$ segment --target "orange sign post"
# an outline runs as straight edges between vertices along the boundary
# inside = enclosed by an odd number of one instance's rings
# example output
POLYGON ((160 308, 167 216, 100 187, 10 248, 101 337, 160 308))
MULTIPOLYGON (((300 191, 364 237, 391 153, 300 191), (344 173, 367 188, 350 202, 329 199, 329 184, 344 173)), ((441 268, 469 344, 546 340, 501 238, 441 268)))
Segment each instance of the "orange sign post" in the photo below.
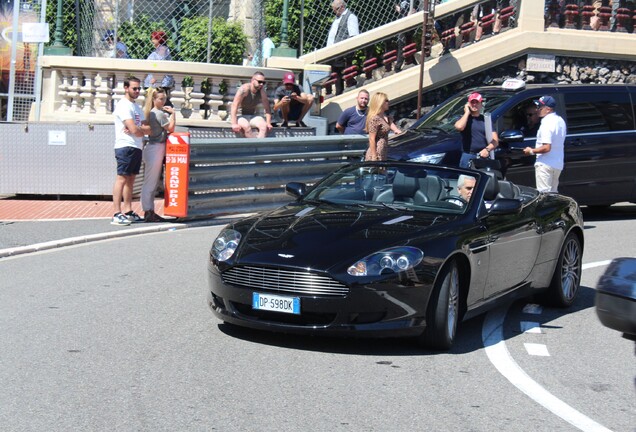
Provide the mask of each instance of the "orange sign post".
POLYGON ((190 159, 190 134, 185 132, 174 132, 169 135, 166 145, 165 201, 164 206, 164 214, 168 216, 181 217, 186 217, 188 210, 189 163, 190 159))

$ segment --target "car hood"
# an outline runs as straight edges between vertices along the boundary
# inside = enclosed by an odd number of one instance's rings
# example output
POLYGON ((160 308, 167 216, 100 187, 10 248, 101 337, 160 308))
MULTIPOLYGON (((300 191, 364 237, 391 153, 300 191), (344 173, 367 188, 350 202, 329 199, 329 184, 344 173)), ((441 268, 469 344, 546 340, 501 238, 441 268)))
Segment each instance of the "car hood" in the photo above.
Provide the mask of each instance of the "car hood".
POLYGON ((441 131, 421 132, 413 130, 407 130, 407 132, 390 140, 390 144, 388 150, 388 158, 391 160, 398 160, 407 161, 423 154, 445 153, 451 151, 457 151, 461 150, 461 136, 457 133, 449 134, 441 131))
POLYGON ((243 234, 234 262, 240 264, 267 265, 309 268, 326 271, 336 265, 350 265, 357 260, 369 254, 392 246, 412 244, 414 239, 421 240, 458 217, 419 212, 398 211, 380 207, 368 207, 351 209, 328 204, 290 204, 269 213, 238 222, 232 227, 243 234))

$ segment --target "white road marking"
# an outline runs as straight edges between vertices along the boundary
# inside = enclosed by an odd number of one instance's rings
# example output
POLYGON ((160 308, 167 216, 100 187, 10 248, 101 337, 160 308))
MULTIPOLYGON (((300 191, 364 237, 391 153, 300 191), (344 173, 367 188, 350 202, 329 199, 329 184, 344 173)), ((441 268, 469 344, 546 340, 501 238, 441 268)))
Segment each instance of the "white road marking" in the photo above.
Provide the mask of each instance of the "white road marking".
MULTIPOLYGON (((493 310, 486 315, 482 330, 482 340, 488 358, 498 371, 516 387, 536 402, 556 415, 581 430, 587 432, 611 432, 611 430, 591 419, 559 399, 553 395, 530 377, 525 372, 513 359, 508 350, 503 337, 503 326, 506 314, 509 306, 505 306, 493 310)), ((582 265, 583 270, 596 267, 608 265, 611 260, 582 265)))
POLYGON ((537 304, 526 304, 522 310, 523 313, 530 314, 541 314, 543 311, 543 307, 537 304))
POLYGON ((548 351, 547 346, 544 344, 528 343, 524 343, 524 346, 529 355, 538 356, 542 356, 549 357, 550 355, 548 351))
POLYGON ((605 260, 607 261, 602 261, 585 264, 582 266, 582 270, 585 270, 596 267, 605 266, 609 265, 612 261, 613 260, 605 260))
POLYGON ((540 326, 540 323, 536 322, 526 321, 522 321, 521 320, 520 325, 521 332, 526 333, 534 333, 541 334, 543 333, 540 326))

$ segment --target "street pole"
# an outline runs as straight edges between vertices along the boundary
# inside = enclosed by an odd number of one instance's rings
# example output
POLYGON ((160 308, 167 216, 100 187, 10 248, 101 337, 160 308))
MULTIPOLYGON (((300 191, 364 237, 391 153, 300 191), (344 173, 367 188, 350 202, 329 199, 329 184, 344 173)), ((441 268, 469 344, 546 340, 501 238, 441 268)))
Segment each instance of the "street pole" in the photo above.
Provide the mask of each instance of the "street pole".
POLYGON ((417 104, 417 112, 416 119, 419 120, 421 113, 422 102, 423 92, 424 70, 425 59, 426 55, 426 38, 428 26, 429 16, 429 0, 423 0, 423 23, 422 28, 421 51, 420 71, 419 78, 419 86, 417 104))
POLYGON ((281 27, 281 42, 279 48, 275 48, 272 52, 272 56, 289 57, 296 57, 297 53, 296 49, 290 48, 288 44, 288 8, 289 0, 284 0, 283 5, 283 11, 281 27))
POLYGON ((44 48, 44 54, 49 55, 71 55, 71 49, 65 46, 62 41, 63 33, 62 34, 63 27, 62 0, 57 0, 56 28, 54 34, 54 42, 51 46, 44 48))

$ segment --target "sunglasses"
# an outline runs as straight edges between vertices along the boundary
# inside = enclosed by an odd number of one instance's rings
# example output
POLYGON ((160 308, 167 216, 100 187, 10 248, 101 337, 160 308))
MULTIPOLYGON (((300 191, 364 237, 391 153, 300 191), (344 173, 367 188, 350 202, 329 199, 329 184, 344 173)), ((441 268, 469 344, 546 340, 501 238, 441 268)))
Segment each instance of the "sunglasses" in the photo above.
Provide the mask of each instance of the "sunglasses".
POLYGON ((259 84, 263 85, 267 82, 265 80, 256 80, 259 84))
POLYGON ((140 91, 141 89, 141 87, 129 87, 134 91, 140 91))

